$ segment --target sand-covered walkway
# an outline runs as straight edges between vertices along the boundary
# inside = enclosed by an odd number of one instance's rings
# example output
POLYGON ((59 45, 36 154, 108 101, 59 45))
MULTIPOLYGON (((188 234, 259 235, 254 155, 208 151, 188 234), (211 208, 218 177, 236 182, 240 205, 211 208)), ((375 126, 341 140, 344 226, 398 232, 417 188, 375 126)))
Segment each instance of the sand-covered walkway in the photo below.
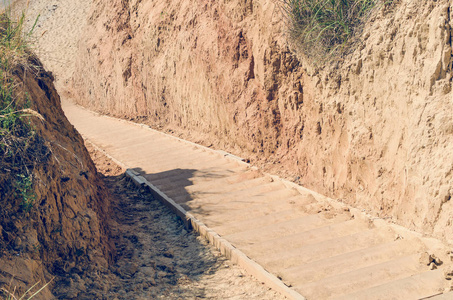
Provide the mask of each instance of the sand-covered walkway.
POLYGON ((450 284, 445 275, 451 264, 446 248, 440 241, 429 239, 379 218, 370 218, 361 212, 273 176, 267 175, 252 167, 229 158, 223 153, 199 146, 158 132, 141 125, 100 115, 66 102, 64 109, 69 119, 81 134, 126 166, 138 172, 154 185, 222 237, 300 294, 310 299, 420 299, 438 294, 444 291, 450 284))

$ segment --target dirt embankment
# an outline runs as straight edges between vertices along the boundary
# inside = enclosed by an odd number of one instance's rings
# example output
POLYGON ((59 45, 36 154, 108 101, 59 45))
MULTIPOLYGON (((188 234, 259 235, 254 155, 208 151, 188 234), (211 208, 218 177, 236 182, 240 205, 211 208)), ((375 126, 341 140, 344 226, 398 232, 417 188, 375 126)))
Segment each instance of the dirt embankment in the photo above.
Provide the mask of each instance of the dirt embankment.
POLYGON ((140 120, 159 128, 163 128, 203 144, 226 149, 265 165, 268 170, 282 173, 310 188, 372 212, 382 217, 390 216, 405 226, 453 241, 453 202, 453 157, 452 80, 452 1, 401 0, 381 10, 365 25, 360 42, 347 58, 325 67, 314 68, 290 51, 285 34, 285 25, 279 9, 272 0, 199 1, 95 0, 85 32, 90 32, 81 41, 71 90, 80 104, 105 113, 140 120))
MULTIPOLYGON (((45 118, 43 122, 37 118, 31 118, 33 130, 43 143, 42 150, 47 152, 46 159, 33 168, 34 188, 36 196, 29 211, 21 209, 20 199, 7 198, 1 203, 0 226, 1 237, 0 248, 0 286, 11 291, 15 290, 15 295, 21 296, 24 291, 36 283, 38 289, 55 276, 51 289, 56 282, 60 289, 53 289, 54 295, 67 299, 75 298, 83 287, 65 277, 69 274, 77 274, 82 277, 89 273, 107 268, 113 257, 114 251, 109 242, 109 229, 106 221, 108 206, 104 185, 98 176, 94 165, 84 145, 82 138, 65 117, 60 104, 60 99, 54 87, 52 74, 44 71, 42 65, 35 57, 28 61, 32 68, 17 67, 14 74, 17 93, 28 95, 31 107, 45 118)), ((45 289, 34 299, 51 299, 52 295, 49 289, 45 289)))

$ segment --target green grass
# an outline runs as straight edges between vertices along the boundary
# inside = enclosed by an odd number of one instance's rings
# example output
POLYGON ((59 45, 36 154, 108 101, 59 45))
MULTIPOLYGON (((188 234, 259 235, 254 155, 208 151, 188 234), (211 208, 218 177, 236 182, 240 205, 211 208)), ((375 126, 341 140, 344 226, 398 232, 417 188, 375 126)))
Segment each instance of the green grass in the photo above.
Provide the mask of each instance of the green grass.
POLYGON ((0 200, 13 199, 21 199, 21 209, 28 212, 32 207, 34 199, 32 170, 36 161, 35 152, 35 146, 40 142, 31 124, 30 116, 41 116, 36 112, 30 109, 30 100, 27 94, 20 92, 20 85, 15 81, 14 72, 20 68, 24 70, 33 69, 29 62, 30 54, 27 43, 32 31, 24 33, 25 14, 23 13, 15 20, 11 17, 11 12, 8 8, 0 16, 0 200))
MULTIPOLYGON (((40 114, 31 109, 31 100, 15 74, 36 70, 32 63, 31 55, 28 42, 36 22, 31 31, 24 32, 25 12, 13 20, 10 9, 6 9, 0 16, 0 205, 2 209, 0 216, 0 223, 9 222, 10 217, 18 211, 29 212, 33 207, 36 196, 33 187, 33 169, 46 159, 48 152, 42 139, 36 133, 31 118, 44 119, 40 114)), ((0 299, 14 300, 33 299, 49 285, 52 280, 40 287, 37 283, 19 295, 15 287, 0 287, 0 299)), ((0 250, 3 245, 0 240, 0 250)))
POLYGON ((349 46, 355 33, 360 30, 361 26, 367 19, 374 8, 384 1, 378 0, 278 0, 287 18, 289 24, 291 37, 299 49, 307 56, 313 59, 322 61, 342 52, 349 46))

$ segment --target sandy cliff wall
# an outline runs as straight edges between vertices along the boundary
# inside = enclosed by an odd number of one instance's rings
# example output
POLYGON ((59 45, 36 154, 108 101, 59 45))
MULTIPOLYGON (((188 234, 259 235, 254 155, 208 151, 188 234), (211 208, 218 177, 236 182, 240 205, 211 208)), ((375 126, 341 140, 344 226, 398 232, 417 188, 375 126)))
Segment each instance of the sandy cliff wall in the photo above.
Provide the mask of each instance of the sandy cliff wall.
POLYGON ((451 200, 453 193, 453 135, 453 121, 452 66, 451 1, 400 1, 394 10, 383 16, 379 15, 370 22, 363 33, 364 43, 341 66, 337 75, 331 76, 321 75, 316 83, 324 110, 320 117, 320 123, 323 131, 320 136, 323 141, 331 141, 336 147, 321 146, 313 155, 326 158, 313 164, 318 171, 317 178, 322 178, 323 186, 333 195, 347 198, 354 204, 395 217, 406 226, 426 232, 433 230, 436 235, 445 236, 453 242, 453 204, 451 200))
POLYGON ((272 0, 186 1, 115 0, 105 1, 95 0, 86 30, 89 34, 80 43, 76 71, 72 83, 72 92, 80 104, 114 115, 142 120, 156 127, 167 129, 204 144, 226 149, 262 164, 269 170, 282 173, 312 189, 371 211, 380 216, 391 216, 401 223, 414 229, 444 237, 453 242, 453 205, 451 201, 453 174, 453 153, 452 82, 451 1, 401 0, 377 13, 364 28, 362 41, 346 59, 325 67, 315 68, 290 51, 285 33, 285 25, 279 9, 272 0))
MULTIPOLYGON (((33 169, 35 197, 33 207, 28 210, 21 209, 21 198, 0 196, 2 211, 0 215, 0 286, 12 290, 16 288, 16 294, 20 295, 34 284, 41 287, 54 276, 62 289, 54 291, 59 298, 69 299, 76 298, 78 293, 83 286, 66 277, 106 268, 113 255, 112 248, 108 241, 109 233, 106 217, 108 206, 103 185, 96 172, 93 162, 84 146, 82 138, 65 117, 60 104, 60 99, 53 85, 53 78, 51 74, 44 71, 39 61, 31 58, 29 64, 34 67, 27 70, 19 66, 14 72, 16 87, 16 93, 28 95, 32 109, 40 113, 45 119, 31 118, 32 127, 42 144, 42 148, 29 150, 45 154, 33 169)), ((33 299, 52 299, 51 291, 47 288, 33 299)))

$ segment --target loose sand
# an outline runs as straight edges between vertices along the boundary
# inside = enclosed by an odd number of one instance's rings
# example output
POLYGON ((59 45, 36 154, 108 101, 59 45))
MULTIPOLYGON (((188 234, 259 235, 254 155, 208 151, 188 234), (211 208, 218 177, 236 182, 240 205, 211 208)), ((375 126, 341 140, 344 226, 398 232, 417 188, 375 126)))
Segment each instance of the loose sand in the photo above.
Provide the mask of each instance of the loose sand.
POLYGON ((60 93, 63 84, 66 83, 73 73, 76 56, 78 40, 85 27, 92 2, 91 0, 80 0, 76 1, 60 0, 16 0, 13 9, 17 15, 25 9, 27 18, 26 27, 29 31, 36 21, 36 25, 31 38, 31 47, 43 63, 46 69, 52 72, 56 80, 55 84, 60 93))

